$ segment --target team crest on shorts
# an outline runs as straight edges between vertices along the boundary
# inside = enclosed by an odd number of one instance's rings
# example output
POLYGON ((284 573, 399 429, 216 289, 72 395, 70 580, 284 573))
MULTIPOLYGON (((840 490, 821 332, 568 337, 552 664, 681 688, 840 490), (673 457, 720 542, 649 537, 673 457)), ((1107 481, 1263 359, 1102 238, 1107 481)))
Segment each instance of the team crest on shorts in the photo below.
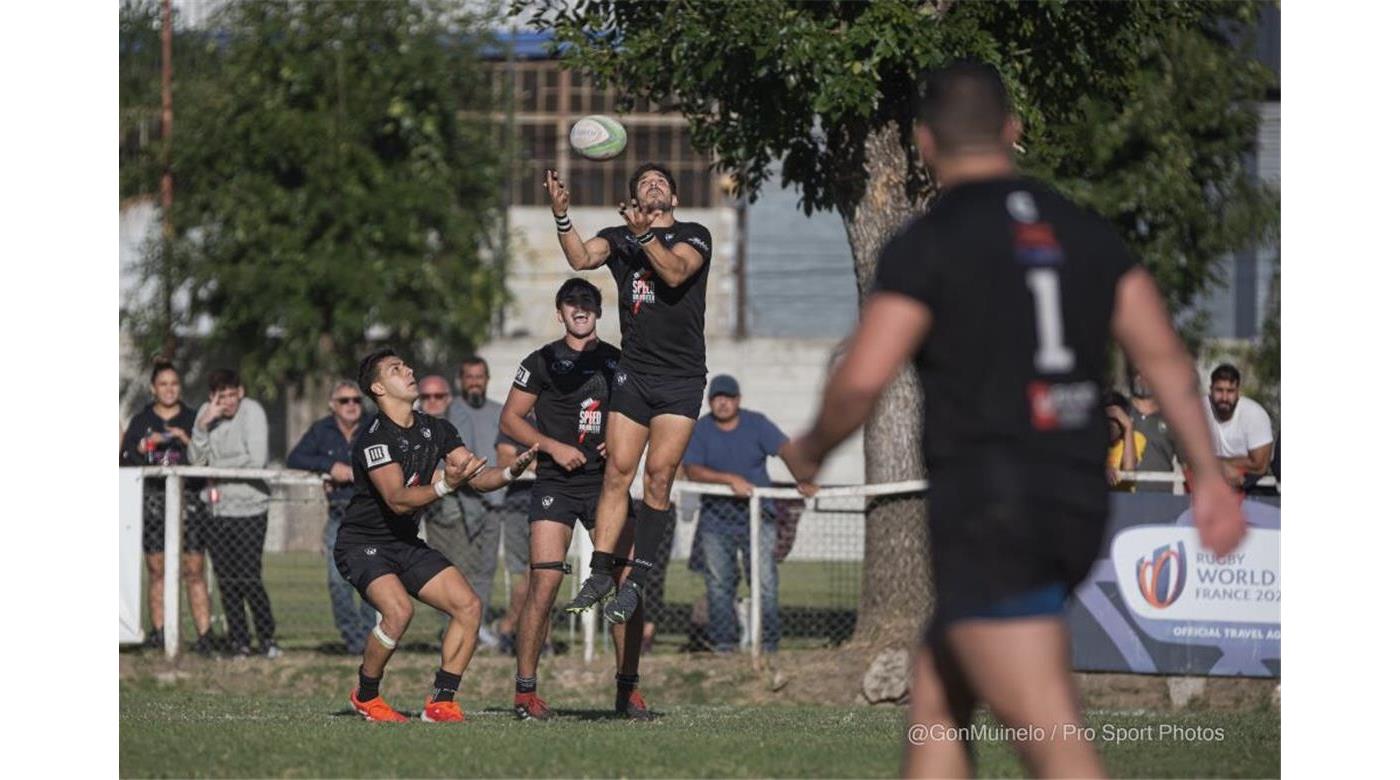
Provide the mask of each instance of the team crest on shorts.
POLYGON ((366 556, 373 556, 377 554, 377 547, 367 547, 364 551, 366 556))
POLYGON ((554 496, 547 496, 542 497, 541 503, 543 507, 547 509, 551 506, 554 501, 554 496))

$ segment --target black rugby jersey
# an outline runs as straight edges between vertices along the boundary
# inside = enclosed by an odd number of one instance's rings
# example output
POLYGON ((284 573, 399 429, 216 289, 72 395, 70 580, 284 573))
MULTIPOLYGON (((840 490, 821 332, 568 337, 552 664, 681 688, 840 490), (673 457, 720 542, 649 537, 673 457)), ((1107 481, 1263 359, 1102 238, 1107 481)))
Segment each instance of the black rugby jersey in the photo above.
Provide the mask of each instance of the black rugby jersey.
POLYGON ((677 222, 670 227, 653 229, 656 239, 669 249, 678 243, 687 243, 703 257, 703 264, 697 272, 678 287, 670 287, 659 278, 641 246, 625 225, 604 229, 597 234, 608 241, 610 248, 607 264, 618 287, 619 319, 622 337, 622 367, 646 374, 693 377, 706 375, 704 333, 705 297, 711 257, 711 237, 709 231, 699 223, 677 222))
POLYGON ((599 340, 590 349, 580 352, 573 350, 561 339, 534 351, 521 362, 515 378, 515 385, 537 397, 534 410, 536 428, 545 436, 578 448, 588 458, 585 464, 572 472, 566 471, 542 451, 538 456, 536 471, 539 481, 566 481, 592 484, 601 482, 603 461, 596 449, 605 439, 605 423, 609 406, 609 391, 621 357, 619 349, 599 340))
POLYGON ((877 264, 875 289, 907 295, 925 305, 932 313, 932 330, 914 357, 925 398, 924 450, 929 465, 974 445, 1011 445, 1013 452, 1103 467, 1108 438, 1100 402, 1117 282, 1135 264, 1127 248, 1109 223, 1078 207, 1043 184, 1022 177, 960 183, 944 192, 926 214, 916 219, 887 244, 877 264))
POLYGON ((418 535, 417 515, 423 508, 400 516, 390 509, 371 481, 369 472, 395 462, 402 468, 406 486, 430 485, 434 470, 447 454, 464 445, 455 427, 443 419, 414 410, 412 426, 401 428, 381 412, 363 430, 352 445, 353 494, 342 523, 340 538, 354 542, 413 541, 418 535))

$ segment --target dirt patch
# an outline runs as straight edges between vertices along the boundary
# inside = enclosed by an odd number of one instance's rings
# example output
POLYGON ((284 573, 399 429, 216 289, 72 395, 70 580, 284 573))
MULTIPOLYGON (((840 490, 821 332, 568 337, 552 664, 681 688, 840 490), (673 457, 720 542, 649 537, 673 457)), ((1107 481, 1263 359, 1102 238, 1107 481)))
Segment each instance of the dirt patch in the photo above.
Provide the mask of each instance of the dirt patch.
MULTIPOLYGON (((674 703, 741 705, 766 704, 848 705, 865 702, 860 696, 861 680, 871 653, 844 646, 838 649, 782 651, 767 658, 762 669, 755 671, 747 654, 664 653, 645 656, 642 662, 643 687, 652 699, 674 703)), ((171 662, 159 654, 126 652, 119 655, 119 680, 128 685, 177 685, 191 690, 281 696, 337 695, 353 686, 359 658, 294 649, 275 661, 261 658, 207 659, 187 654, 171 662)), ((1078 682, 1086 709, 1167 711, 1173 709, 1168 677, 1119 674, 1078 674, 1078 682)), ((541 692, 558 699, 594 699, 611 695, 614 667, 610 653, 585 664, 580 655, 542 658, 539 672, 541 692)), ((1244 710, 1277 709, 1277 679, 1209 678, 1186 706, 1195 710, 1244 710)), ((508 702, 513 692, 514 659, 484 651, 477 655, 463 680, 462 693, 465 699, 508 702)), ((440 661, 436 652, 399 652, 390 665, 385 687, 404 691, 421 689, 440 661)))

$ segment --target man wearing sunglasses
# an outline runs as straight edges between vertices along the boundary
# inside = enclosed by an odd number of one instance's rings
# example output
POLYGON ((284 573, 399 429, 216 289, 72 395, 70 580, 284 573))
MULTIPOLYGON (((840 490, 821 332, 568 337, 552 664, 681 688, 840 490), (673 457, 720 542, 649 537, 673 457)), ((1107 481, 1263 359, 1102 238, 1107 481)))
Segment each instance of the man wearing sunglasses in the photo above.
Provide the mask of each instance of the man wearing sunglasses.
POLYGON ((314 422, 294 447, 286 461, 290 468, 312 471, 324 475, 328 504, 328 517, 323 539, 327 553, 328 583, 334 620, 349 654, 358 655, 363 653, 366 640, 376 621, 376 610, 362 599, 356 604, 356 590, 340 574, 329 555, 353 492, 353 474, 351 464, 351 444, 364 426, 363 399, 355 382, 343 378, 333 386, 328 403, 331 414, 314 422))

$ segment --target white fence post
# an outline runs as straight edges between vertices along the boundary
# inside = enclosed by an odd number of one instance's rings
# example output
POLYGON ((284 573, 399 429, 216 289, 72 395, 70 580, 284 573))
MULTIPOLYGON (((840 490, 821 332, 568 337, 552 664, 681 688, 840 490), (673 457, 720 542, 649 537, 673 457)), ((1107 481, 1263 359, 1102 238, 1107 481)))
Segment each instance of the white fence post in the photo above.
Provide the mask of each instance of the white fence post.
POLYGON ((183 477, 178 474, 167 474, 165 478, 165 532, 163 617, 165 653, 168 658, 173 658, 178 654, 179 640, 179 621, 181 546, 181 532, 183 477))
POLYGON ((760 543, 761 535, 761 495, 756 489, 749 499, 750 575, 749 579, 750 587, 750 637, 753 669, 757 670, 761 667, 762 638, 762 621, 761 596, 764 585, 760 580, 762 551, 760 543))
MULTIPOLYGON (((596 617, 599 609, 595 606, 586 610, 578 616, 582 623, 583 634, 584 660, 586 664, 591 664, 595 657, 596 627, 596 617)), ((580 585, 586 578, 594 547, 590 536, 586 531, 578 536, 579 540, 578 573, 577 578, 580 585)))

